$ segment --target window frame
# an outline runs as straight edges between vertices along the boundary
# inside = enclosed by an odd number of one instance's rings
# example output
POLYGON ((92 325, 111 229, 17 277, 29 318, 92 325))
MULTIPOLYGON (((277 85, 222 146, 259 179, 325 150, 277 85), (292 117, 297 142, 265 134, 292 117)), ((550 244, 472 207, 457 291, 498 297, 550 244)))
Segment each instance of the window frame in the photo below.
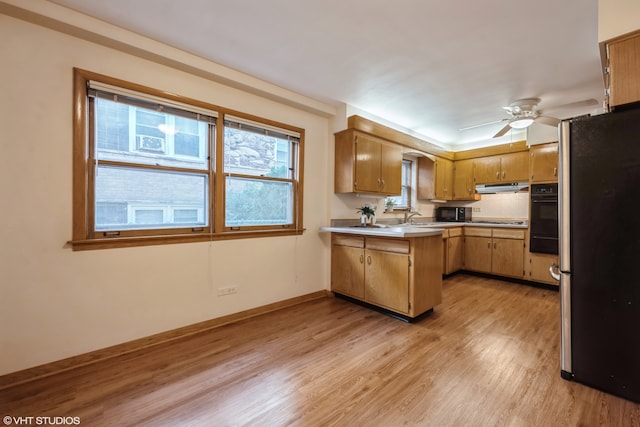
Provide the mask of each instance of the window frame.
MULTIPOLYGON (((73 176, 72 239, 68 242, 73 250, 83 250, 234 239, 295 235, 303 234, 303 203, 304 129, 299 128, 160 90, 81 69, 73 68, 73 176), (209 225, 201 227, 184 227, 126 230, 115 232, 96 231, 94 224, 94 162, 91 157, 91 142, 90 133, 94 131, 89 109, 88 85, 91 80, 145 95, 171 103, 177 103, 217 112, 217 121, 209 141, 208 168, 200 172, 208 175, 208 195, 209 225), (293 184, 292 193, 293 201, 292 224, 285 227, 281 225, 268 226, 225 227, 224 222, 225 179, 223 175, 224 123, 227 115, 248 120, 265 126, 289 131, 299 135, 296 152, 295 174, 291 180, 293 184)), ((170 171, 180 168, 166 167, 170 171)))

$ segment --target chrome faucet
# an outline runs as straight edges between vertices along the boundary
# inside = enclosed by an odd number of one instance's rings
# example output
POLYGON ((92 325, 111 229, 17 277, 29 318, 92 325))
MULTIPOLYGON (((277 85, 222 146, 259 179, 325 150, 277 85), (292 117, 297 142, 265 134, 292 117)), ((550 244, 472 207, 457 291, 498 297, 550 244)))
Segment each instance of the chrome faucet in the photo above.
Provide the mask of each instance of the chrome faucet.
POLYGON ((409 223, 410 220, 412 224, 413 223, 413 219, 411 219, 415 216, 421 216, 421 213, 419 212, 404 211, 404 219, 403 223, 409 223))

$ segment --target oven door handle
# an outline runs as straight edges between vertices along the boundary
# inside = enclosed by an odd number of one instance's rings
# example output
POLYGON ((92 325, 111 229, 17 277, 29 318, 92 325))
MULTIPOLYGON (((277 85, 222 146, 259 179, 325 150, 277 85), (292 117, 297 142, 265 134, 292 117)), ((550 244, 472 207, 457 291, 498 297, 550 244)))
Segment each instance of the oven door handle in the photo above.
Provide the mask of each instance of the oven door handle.
POLYGON ((549 272, 552 278, 558 281, 560 281, 561 275, 560 277, 559 265, 554 263, 554 264, 551 265, 549 269, 549 272))

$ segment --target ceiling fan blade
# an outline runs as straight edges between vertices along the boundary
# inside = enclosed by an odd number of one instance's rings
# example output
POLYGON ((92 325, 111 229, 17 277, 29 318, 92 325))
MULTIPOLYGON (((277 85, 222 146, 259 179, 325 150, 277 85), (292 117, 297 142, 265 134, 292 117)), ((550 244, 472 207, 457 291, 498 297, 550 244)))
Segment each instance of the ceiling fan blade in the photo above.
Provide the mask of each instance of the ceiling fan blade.
POLYGON ((560 122, 560 120, 556 118, 545 116, 537 116, 539 117, 535 118, 535 122, 538 123, 555 127, 557 127, 560 122))
POLYGON ((472 129, 485 126, 491 125, 493 124, 502 122, 509 119, 500 119, 502 120, 497 120, 489 122, 473 125, 461 128, 459 128, 459 131, 463 131, 472 129))
POLYGON ((493 136, 493 138, 497 138, 502 136, 506 134, 511 128, 509 124, 507 123, 502 129, 493 136))

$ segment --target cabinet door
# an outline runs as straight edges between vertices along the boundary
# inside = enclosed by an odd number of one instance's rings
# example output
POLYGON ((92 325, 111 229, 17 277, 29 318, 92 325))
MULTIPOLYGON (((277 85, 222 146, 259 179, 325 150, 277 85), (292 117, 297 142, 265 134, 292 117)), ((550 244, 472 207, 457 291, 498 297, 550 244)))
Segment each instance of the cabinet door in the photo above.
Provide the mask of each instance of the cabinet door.
POLYGON ((525 277, 528 280, 555 285, 559 285, 559 282, 551 277, 549 271, 550 267, 554 264, 558 265, 558 255, 546 254, 530 253, 528 257, 528 262, 526 266, 527 271, 525 277))
POLYGON ((333 245, 331 255, 331 290, 340 293, 360 299, 364 299, 364 275, 365 271, 364 266, 364 249, 354 247, 339 245, 333 245))
POLYGON ((454 161, 453 186, 453 200, 473 200, 475 191, 474 174, 474 162, 471 158, 467 160, 454 161))
POLYGON ((365 301, 377 305, 405 314, 409 312, 409 256, 405 254, 393 253, 367 249, 365 252, 365 301))
POLYGON ((417 186, 417 200, 430 200, 435 198, 435 188, 434 184, 435 178, 435 164, 433 160, 427 157, 418 157, 417 186))
POLYGON ((640 101, 640 76, 638 72, 640 68, 640 34, 636 34, 617 41, 608 43, 609 62, 610 72, 609 79, 610 95, 609 102, 612 107, 638 101, 640 101))
POLYGON ((435 165, 435 195, 436 199, 447 200, 452 200, 453 167, 453 162, 449 160, 441 158, 436 158, 435 165))
POLYGON ((536 145, 530 148, 530 162, 529 166, 530 174, 530 182, 534 183, 539 182, 558 182, 558 143, 536 145))
POLYGON ((381 162, 380 166, 381 182, 380 191, 386 195, 401 195, 402 177, 402 151, 400 147, 385 144, 381 144, 381 162))
POLYGON ((528 181, 529 177, 528 167, 529 169, 529 157, 526 151, 506 154, 501 156, 501 164, 500 181, 505 182, 528 181))
POLYGON ((447 242, 447 262, 446 275, 460 270, 463 268, 464 252, 464 246, 463 239, 460 235, 456 237, 449 237, 446 242, 447 242))
POLYGON ((491 237, 465 236, 464 241, 464 267, 468 270, 491 273, 491 268, 492 248, 491 250, 492 241, 491 237))
POLYGON ((491 156, 474 159, 474 176, 476 184, 481 184, 498 183, 500 180, 500 156, 491 156))
POLYGON ((379 192, 380 186, 381 144, 377 141, 362 135, 357 135, 355 139, 356 148, 355 149, 356 154, 355 165, 355 190, 363 192, 379 192))
POLYGON ((508 239, 494 238, 492 243, 493 249, 491 264, 492 274, 523 278, 524 276, 524 240, 508 239))

